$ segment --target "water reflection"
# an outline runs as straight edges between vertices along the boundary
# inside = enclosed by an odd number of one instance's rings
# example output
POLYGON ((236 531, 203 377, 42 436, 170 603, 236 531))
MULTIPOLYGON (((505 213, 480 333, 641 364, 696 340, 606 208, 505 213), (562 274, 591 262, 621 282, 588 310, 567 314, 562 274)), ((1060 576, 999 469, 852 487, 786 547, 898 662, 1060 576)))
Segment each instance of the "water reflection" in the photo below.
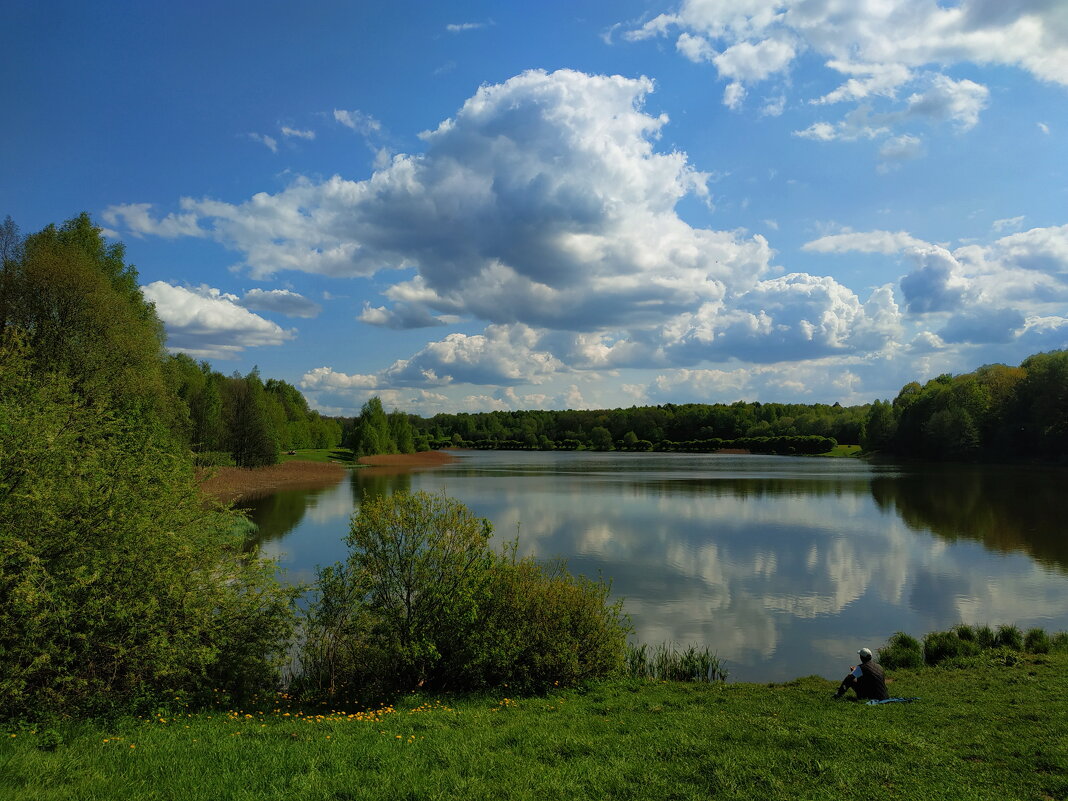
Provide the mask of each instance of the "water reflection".
POLYGON ((363 497, 405 490, 445 491, 494 523, 498 540, 520 536, 520 551, 544 558, 564 556, 573 572, 611 577, 614 595, 623 597, 641 640, 711 643, 740 680, 780 680, 812 672, 835 678, 860 645, 879 646, 895 629, 919 633, 964 621, 1068 628, 1068 555, 1054 501, 1064 487, 1065 472, 1033 472, 976 468, 931 470, 851 461, 774 457, 720 457, 695 454, 468 453, 456 464, 410 473, 383 468, 357 470, 339 487, 306 496, 307 512, 292 498, 278 499, 276 509, 262 509, 265 549, 278 555, 296 580, 313 579, 315 566, 341 558, 349 512, 363 497))

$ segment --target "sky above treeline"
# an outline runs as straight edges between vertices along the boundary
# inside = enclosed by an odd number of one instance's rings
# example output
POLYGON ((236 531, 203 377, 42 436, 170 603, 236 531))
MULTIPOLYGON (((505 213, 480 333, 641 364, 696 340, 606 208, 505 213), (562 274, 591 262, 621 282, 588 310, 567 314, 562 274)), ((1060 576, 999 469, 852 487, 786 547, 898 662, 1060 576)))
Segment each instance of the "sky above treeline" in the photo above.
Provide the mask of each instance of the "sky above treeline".
POLYGON ((0 33, 0 217, 9 213, 26 233, 86 211, 126 250, 167 329, 168 344, 228 373, 252 369, 294 383, 323 413, 352 415, 372 395, 411 413, 618 406, 746 400, 852 404, 893 397, 903 384, 1068 346, 1068 4, 1062 0, 638 0, 542 2, 17 2, 5 4, 0 33))

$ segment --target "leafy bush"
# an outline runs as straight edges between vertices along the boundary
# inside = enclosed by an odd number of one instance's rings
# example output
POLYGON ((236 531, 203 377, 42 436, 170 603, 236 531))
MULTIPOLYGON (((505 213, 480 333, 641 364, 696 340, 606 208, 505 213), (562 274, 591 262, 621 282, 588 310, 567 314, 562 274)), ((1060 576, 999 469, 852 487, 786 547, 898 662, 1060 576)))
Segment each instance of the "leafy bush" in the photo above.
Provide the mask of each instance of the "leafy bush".
POLYGON ((1024 638, 1024 650, 1030 653, 1039 654, 1045 654, 1050 652, 1052 643, 1048 634, 1042 628, 1032 628, 1027 631, 1024 638))
POLYGON ((562 560, 543 565, 530 558, 516 559, 516 541, 490 561, 477 596, 478 616, 456 648, 449 649, 441 679, 451 687, 476 688, 506 685, 520 691, 535 691, 558 685, 567 686, 610 675, 621 667, 628 628, 620 603, 608 604, 609 584, 570 574, 562 560))
POLYGON ((903 632, 898 632, 891 636, 885 647, 878 649, 878 661, 886 669, 912 668, 921 667, 924 663, 923 645, 913 637, 903 632))
POLYGON ((0 349, 0 641, 0 708, 5 715, 98 713, 125 709, 176 689, 188 693, 221 688, 237 694, 269 686, 291 631, 290 592, 277 586, 271 565, 241 554, 241 539, 233 535, 235 515, 224 510, 205 508, 189 463, 165 434, 149 422, 116 418, 109 409, 78 398, 65 378, 29 374, 20 348, 10 342, 0 349))
POLYGON ((1004 647, 1019 651, 1023 649, 1023 637, 1018 627, 1014 625, 1002 625, 997 628, 995 639, 995 645, 1004 647))
POLYGON ((349 560, 320 571, 318 594, 307 614, 299 690, 366 700, 397 690, 420 686, 459 690, 504 685, 521 690, 571 684, 610 674, 621 665, 627 629, 619 604, 607 604, 609 588, 604 582, 571 576, 562 563, 544 566, 529 559, 516 559, 516 544, 495 555, 488 547, 491 524, 474 516, 464 505, 443 495, 420 493, 366 499, 352 521, 349 560))
POLYGON ((1068 652, 1068 632, 1063 631, 1055 633, 1050 639, 1050 651, 1059 653, 1068 652))

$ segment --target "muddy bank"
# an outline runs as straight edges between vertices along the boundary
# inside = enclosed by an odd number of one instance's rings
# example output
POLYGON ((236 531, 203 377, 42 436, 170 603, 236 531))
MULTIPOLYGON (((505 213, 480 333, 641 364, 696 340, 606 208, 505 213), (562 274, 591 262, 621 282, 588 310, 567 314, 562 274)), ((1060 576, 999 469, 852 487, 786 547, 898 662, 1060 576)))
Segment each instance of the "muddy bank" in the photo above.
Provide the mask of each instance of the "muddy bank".
POLYGON ((358 458, 358 462, 364 466, 360 469, 368 475, 379 476, 389 476, 403 474, 415 469, 435 467, 458 461, 453 454, 443 451, 428 451, 412 454, 396 454, 378 455, 358 458))
POLYGON ((223 503, 233 502, 240 498, 259 497, 283 489, 313 489, 337 484, 346 474, 346 469, 339 464, 296 461, 290 461, 266 467, 249 469, 232 467, 218 467, 203 471, 208 477, 201 482, 201 490, 212 498, 223 503))
POLYGON ((386 454, 361 457, 357 460, 361 464, 376 467, 419 467, 434 466, 456 462, 457 458, 451 453, 447 451, 427 451, 411 454, 386 454))
MULTIPOLYGON (((347 469, 340 464, 302 461, 295 460, 267 467, 250 469, 231 467, 218 467, 203 471, 204 478, 200 485, 203 492, 213 499, 223 503, 230 503, 240 499, 261 497, 282 489, 315 489, 334 485, 346 476, 347 469)), ((375 474, 395 474, 415 468, 436 466, 457 461, 455 455, 442 451, 430 451, 412 454, 396 454, 361 457, 357 462, 375 474)))

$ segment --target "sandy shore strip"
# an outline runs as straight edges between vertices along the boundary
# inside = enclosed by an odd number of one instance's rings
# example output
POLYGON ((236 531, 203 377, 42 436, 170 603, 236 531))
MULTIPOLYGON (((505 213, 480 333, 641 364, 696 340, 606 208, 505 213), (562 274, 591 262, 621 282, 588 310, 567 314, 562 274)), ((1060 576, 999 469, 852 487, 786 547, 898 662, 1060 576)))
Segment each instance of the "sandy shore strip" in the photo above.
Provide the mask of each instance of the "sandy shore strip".
POLYGON ((244 498, 252 498, 266 495, 281 489, 314 489, 334 485, 343 479, 348 471, 340 464, 298 461, 290 461, 284 463, 258 468, 217 467, 203 471, 210 476, 199 485, 205 494, 222 503, 229 503, 244 498))

